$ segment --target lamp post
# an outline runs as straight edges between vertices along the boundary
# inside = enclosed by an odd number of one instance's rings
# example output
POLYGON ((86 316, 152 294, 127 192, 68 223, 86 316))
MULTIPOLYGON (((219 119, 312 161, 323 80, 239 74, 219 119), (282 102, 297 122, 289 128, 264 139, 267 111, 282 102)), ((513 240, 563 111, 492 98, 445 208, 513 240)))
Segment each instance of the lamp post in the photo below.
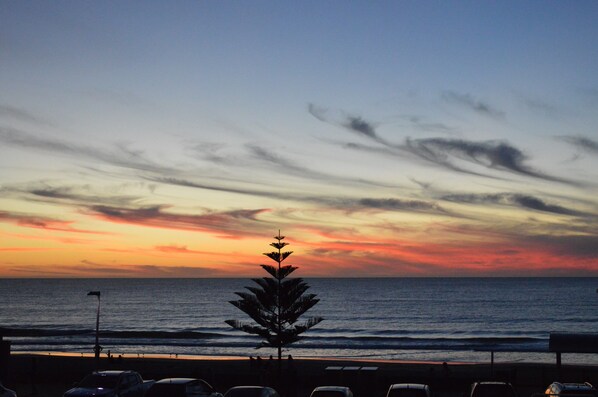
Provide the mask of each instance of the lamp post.
POLYGON ((100 351, 102 350, 101 346, 99 344, 99 332, 100 310, 100 298, 101 294, 100 291, 91 291, 86 295, 89 296, 97 296, 98 301, 96 321, 96 322, 95 344, 94 349, 96 365, 98 364, 100 355, 100 351))

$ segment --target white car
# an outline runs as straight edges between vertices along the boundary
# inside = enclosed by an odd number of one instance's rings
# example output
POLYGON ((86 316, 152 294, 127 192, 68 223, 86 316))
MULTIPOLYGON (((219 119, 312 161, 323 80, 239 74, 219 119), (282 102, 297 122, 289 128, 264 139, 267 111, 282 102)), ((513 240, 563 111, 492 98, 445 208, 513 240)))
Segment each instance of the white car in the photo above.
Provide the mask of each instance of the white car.
POLYGON ((559 397, 565 395, 589 396, 598 397, 598 392, 591 384, 587 382, 583 383, 566 383, 554 382, 546 389, 545 394, 550 396, 559 397))
POLYGON ((339 386, 321 386, 315 388, 311 393, 310 397, 353 397, 353 393, 349 387, 339 386))
POLYGON ((0 397, 17 397, 16 392, 12 390, 5 388, 0 382, 0 397))
POLYGON ((394 384, 390 386, 387 393, 387 397, 431 397, 431 392, 429 386, 425 384, 405 383, 399 384, 394 384))

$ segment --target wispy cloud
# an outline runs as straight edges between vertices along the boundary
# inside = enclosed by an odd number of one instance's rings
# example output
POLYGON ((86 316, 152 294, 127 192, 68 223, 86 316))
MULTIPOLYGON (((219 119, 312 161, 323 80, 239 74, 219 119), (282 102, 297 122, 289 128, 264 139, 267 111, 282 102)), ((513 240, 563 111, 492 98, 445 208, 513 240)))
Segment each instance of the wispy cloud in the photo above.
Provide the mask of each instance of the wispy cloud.
POLYGON ((598 154, 598 141, 592 139, 587 137, 581 136, 561 136, 560 139, 572 145, 578 149, 578 150, 592 154, 598 154))
POLYGON ((172 173, 176 171, 175 169, 158 164, 145 157, 142 151, 132 149, 125 144, 121 143, 116 144, 109 150, 73 143, 58 139, 43 137, 15 129, 3 127, 0 127, 0 142, 11 146, 70 156, 77 158, 82 158, 110 165, 142 171, 146 171, 158 173, 172 173))
POLYGON ((30 252, 43 251, 47 251, 48 249, 49 248, 33 247, 0 247, 0 252, 30 252))
POLYGON ((457 159, 490 169, 499 170, 530 177, 569 184, 575 184, 575 182, 545 174, 534 169, 525 163, 529 158, 519 149, 503 141, 489 141, 477 142, 465 140, 436 138, 430 139, 408 139, 404 148, 420 158, 440 166, 460 172, 484 176, 488 176, 457 166, 452 160, 457 159))
POLYGON ((446 124, 438 122, 431 122, 420 116, 416 116, 407 116, 406 118, 411 124, 415 128, 422 131, 427 132, 432 132, 447 133, 447 134, 455 132, 455 129, 451 127, 446 124))
POLYGON ((547 203, 541 199, 530 195, 510 193, 495 193, 493 194, 454 194, 446 195, 440 198, 443 200, 459 203, 484 204, 495 204, 509 206, 514 206, 531 210, 550 213, 564 215, 579 216, 590 215, 585 213, 558 205, 547 203))
POLYGON ((438 204, 421 200, 417 200, 394 198, 361 198, 337 196, 330 196, 312 195, 300 193, 293 193, 262 191, 249 189, 236 189, 213 185, 201 184, 186 180, 167 178, 162 178, 155 181, 189 187, 203 189, 221 191, 272 198, 319 205, 338 210, 352 212, 376 210, 382 211, 386 211, 426 213, 435 213, 441 215, 451 215, 451 212, 445 210, 438 204))
POLYGON ((319 120, 330 124, 342 127, 358 135, 372 140, 385 145, 389 146, 392 145, 379 136, 376 132, 374 123, 367 121, 361 117, 341 114, 328 115, 329 111, 325 108, 319 107, 313 104, 308 104, 308 112, 313 116, 319 120))
POLYGON ((68 265, 59 264, 39 266, 35 265, 21 266, 11 266, 7 269, 10 274, 14 276, 35 277, 108 277, 131 278, 157 277, 164 278, 177 278, 212 277, 225 276, 227 272, 211 267, 183 266, 167 266, 151 264, 125 263, 107 263, 83 259, 78 264, 68 265))
POLYGON ((92 234, 106 234, 104 233, 87 230, 79 229, 72 227, 74 222, 57 219, 41 216, 19 213, 13 213, 4 211, 0 211, 0 222, 12 223, 17 225, 23 227, 47 230, 62 232, 92 234))
POLYGON ((598 235, 576 234, 578 235, 536 235, 528 237, 525 240, 538 246, 545 247, 547 251, 551 252, 555 255, 591 259, 596 272, 598 268, 598 245, 598 235))
POLYGON ((366 121, 362 117, 348 116, 346 121, 343 125, 350 130, 366 136, 373 139, 378 140, 380 139, 376 133, 375 128, 371 123, 366 121))
MULTIPOLYGON (((72 207, 77 210, 94 205, 123 206, 130 206, 142 201, 142 197, 133 195, 120 195, 114 194, 114 190, 120 187, 112 187, 109 192, 98 192, 87 185, 79 185, 57 186, 44 182, 31 184, 6 186, 0 187, 0 198, 6 197, 36 203, 46 203, 72 207)), ((136 187, 143 187, 151 189, 146 183, 136 183, 136 187)))
POLYGON ((324 181, 329 183, 340 184, 362 185, 395 188, 399 188, 400 186, 359 178, 345 177, 315 170, 305 167, 294 162, 285 157, 281 156, 274 152, 266 149, 258 145, 252 144, 245 145, 254 158, 258 159, 269 166, 274 165, 277 172, 301 177, 313 180, 324 181))
POLYGON ((16 107, 8 105, 4 105, 0 104, 0 119, 10 119, 28 123, 40 125, 47 126, 51 125, 51 123, 45 119, 41 118, 34 114, 21 108, 16 107))
POLYGON ((522 98, 522 101, 525 106, 533 112, 541 115, 547 117, 553 118, 562 114, 563 110, 555 105, 547 102, 543 100, 535 98, 522 98))
MULTIPOLYGON (((503 171, 534 178, 574 185, 579 185, 578 182, 549 175, 536 170, 527 164, 529 158, 524 152, 512 145, 502 140, 483 141, 479 142, 462 139, 432 138, 424 139, 416 139, 406 138, 403 144, 393 144, 379 137, 370 124, 360 119, 356 121, 356 128, 350 128, 372 141, 382 144, 383 149, 357 143, 343 143, 344 147, 365 152, 382 154, 393 157, 404 157, 405 152, 414 155, 419 159, 453 171, 487 178, 500 179, 496 176, 470 169, 456 163, 455 160, 499 171, 503 171)), ((468 104, 479 112, 497 115, 498 113, 490 107, 469 97, 449 92, 444 94, 449 99, 468 104)), ((340 124, 328 119, 326 111, 313 105, 309 105, 309 112, 320 120, 328 123, 340 124)))
POLYGON ((184 214, 165 211, 169 206, 161 205, 134 208, 97 205, 88 207, 87 212, 92 215, 107 221, 151 227, 190 231, 215 233, 227 238, 239 238, 262 235, 264 231, 271 230, 272 226, 268 222, 260 220, 256 217, 269 209, 243 210, 245 209, 220 212, 207 212, 203 214, 184 214))
POLYGON ((238 156, 239 155, 223 154, 223 152, 227 147, 225 144, 212 142, 201 142, 192 144, 189 148, 192 154, 192 156, 214 164, 222 165, 245 166, 242 161, 239 161, 238 156))
POLYGON ((222 255, 221 253, 207 252, 209 251, 195 250, 190 249, 185 245, 179 245, 173 244, 171 245, 154 246, 154 249, 162 253, 171 254, 192 254, 197 255, 195 254, 208 255, 222 255))
POLYGON ((448 103, 455 104, 469 109, 479 114, 496 119, 505 119, 505 113, 482 101, 473 97, 471 94, 465 94, 452 91, 444 91, 441 96, 442 100, 448 103))
POLYGON ((357 204, 365 208, 376 209, 390 211, 418 212, 425 213, 432 213, 446 215, 451 214, 436 203, 420 200, 408 200, 392 198, 362 198, 357 201, 357 204))

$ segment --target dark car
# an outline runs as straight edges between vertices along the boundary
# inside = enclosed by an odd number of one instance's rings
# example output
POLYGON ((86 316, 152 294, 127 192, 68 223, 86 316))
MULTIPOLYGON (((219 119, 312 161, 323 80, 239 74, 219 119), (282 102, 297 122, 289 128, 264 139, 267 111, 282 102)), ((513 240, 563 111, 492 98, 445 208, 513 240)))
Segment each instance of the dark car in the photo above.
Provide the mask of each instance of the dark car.
POLYGON ((389 387, 386 397, 431 397, 431 393, 429 385, 424 384, 404 383, 394 384, 389 387))
POLYGON ((476 382, 471 385, 470 390, 469 397, 515 397, 517 396, 513 387, 510 383, 504 382, 476 382))
POLYGON ((17 396, 15 392, 3 386, 1 382, 0 385, 0 397, 15 397, 17 396))
POLYGON ((238 386, 230 388, 225 394, 224 397, 280 397, 277 391, 269 387, 257 386, 238 386))
POLYGON ((192 378, 168 378, 156 381, 147 392, 145 397, 222 397, 221 393, 215 391, 213 387, 203 380, 192 378))
POLYGON ((145 393, 154 382, 153 380, 143 380, 138 372, 127 370, 108 370, 106 371, 96 371, 88 375, 73 388, 64 393, 64 397, 144 397, 145 393))

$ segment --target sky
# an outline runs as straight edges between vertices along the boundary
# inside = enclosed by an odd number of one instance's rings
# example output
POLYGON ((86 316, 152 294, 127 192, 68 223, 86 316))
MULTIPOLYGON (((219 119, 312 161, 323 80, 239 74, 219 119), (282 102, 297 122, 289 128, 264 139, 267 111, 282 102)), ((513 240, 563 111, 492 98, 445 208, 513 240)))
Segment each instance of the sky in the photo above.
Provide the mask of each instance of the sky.
POLYGON ((284 263, 300 267, 297 276, 310 277, 598 276, 598 1, 226 1, 0 1, 0 277, 259 277, 273 238, 280 231, 294 253, 284 263))

